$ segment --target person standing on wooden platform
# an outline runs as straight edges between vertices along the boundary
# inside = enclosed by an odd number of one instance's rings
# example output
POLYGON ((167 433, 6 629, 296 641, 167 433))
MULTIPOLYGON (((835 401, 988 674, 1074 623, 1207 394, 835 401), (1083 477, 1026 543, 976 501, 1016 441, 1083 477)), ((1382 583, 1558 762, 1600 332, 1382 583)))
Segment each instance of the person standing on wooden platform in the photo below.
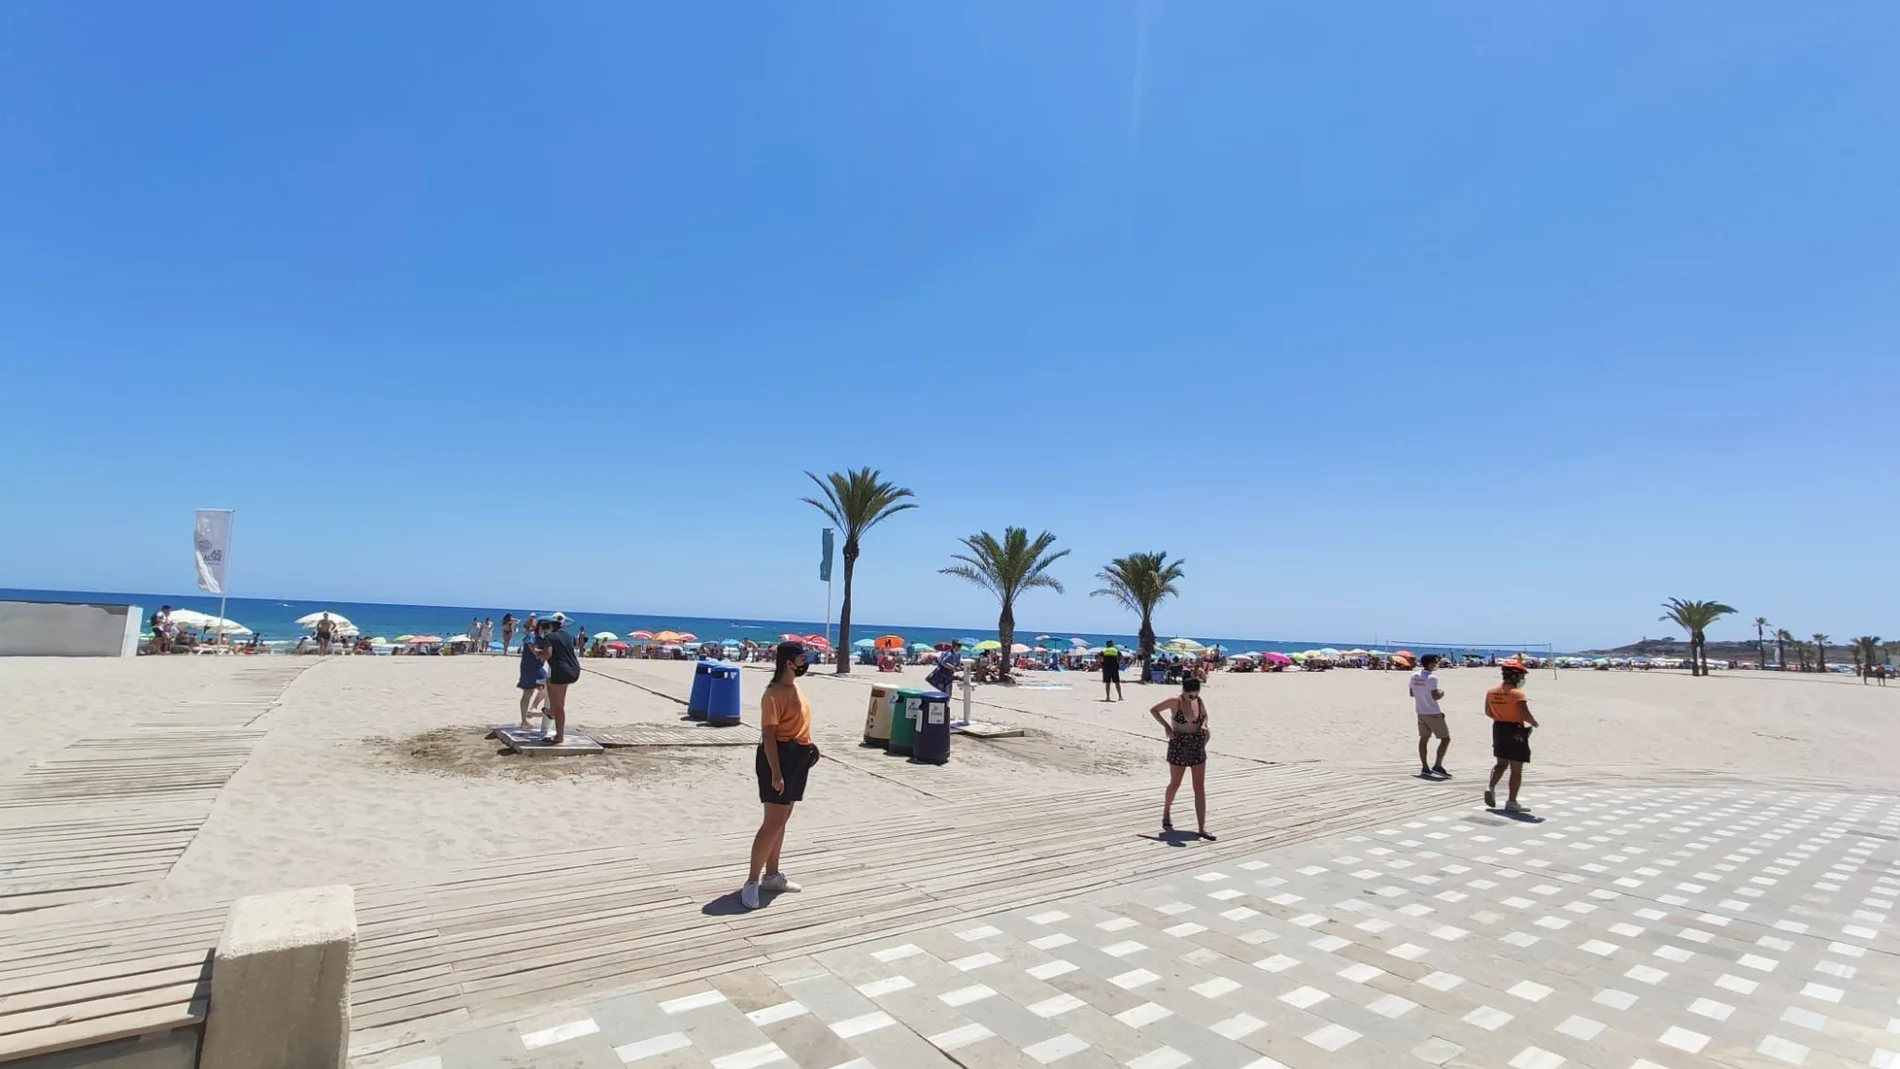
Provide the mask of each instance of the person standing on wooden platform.
POLYGON ((775 677, 762 696, 761 741, 754 761, 764 818, 752 844, 748 876, 741 892, 741 904, 749 910, 761 907, 761 892, 797 892, 802 887, 786 878, 781 869, 781 856, 786 829, 795 804, 802 799, 811 767, 819 760, 820 751, 811 741, 811 705, 796 682, 809 668, 809 652, 801 642, 785 641, 775 648, 775 677))
POLYGON ((564 614, 557 612, 541 622, 541 637, 538 644, 545 655, 549 672, 547 684, 547 711, 554 724, 553 734, 546 739, 547 745, 560 745, 565 742, 565 731, 567 720, 567 696, 569 687, 578 681, 581 670, 573 639, 563 628, 566 619, 564 614))

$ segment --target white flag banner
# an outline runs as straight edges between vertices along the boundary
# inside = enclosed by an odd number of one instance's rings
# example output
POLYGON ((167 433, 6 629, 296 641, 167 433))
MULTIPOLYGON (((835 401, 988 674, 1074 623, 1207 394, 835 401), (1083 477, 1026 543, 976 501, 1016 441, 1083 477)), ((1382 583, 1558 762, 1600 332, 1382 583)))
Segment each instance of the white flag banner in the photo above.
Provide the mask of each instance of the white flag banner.
POLYGON ((212 594, 223 596, 234 510, 201 509, 196 512, 195 537, 195 562, 199 589, 212 594))

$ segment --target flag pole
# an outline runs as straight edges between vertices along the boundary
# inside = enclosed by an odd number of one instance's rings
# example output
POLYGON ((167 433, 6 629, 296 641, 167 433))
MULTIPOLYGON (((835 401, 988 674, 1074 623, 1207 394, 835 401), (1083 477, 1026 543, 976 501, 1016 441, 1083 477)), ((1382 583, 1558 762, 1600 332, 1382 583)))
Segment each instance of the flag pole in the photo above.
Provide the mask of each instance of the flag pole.
POLYGON ((228 593, 228 572, 230 539, 235 526, 235 508, 229 512, 231 517, 227 532, 226 545, 225 574, 219 585, 220 589, 219 630, 221 637, 225 637, 226 605, 228 593))

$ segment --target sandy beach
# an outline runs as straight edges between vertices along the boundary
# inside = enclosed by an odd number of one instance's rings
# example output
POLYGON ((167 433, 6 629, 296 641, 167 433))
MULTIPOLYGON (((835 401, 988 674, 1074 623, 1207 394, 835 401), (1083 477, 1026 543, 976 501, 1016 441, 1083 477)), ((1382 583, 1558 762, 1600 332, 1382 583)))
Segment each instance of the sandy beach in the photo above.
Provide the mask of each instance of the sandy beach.
MULTIPOLYGON (((424 882, 459 865, 582 845, 625 845, 744 833, 756 823, 751 745, 633 746, 599 756, 532 760, 499 752, 485 730, 514 718, 511 658, 265 658, 301 669, 250 728, 262 733, 169 873, 97 896, 96 905, 222 901, 240 894, 325 883, 388 885, 424 882)), ((1767 786, 1889 786, 1900 779, 1900 689, 1869 687, 1850 677, 1730 673, 1700 680, 1675 672, 1542 672, 1532 675, 1527 688, 1542 722, 1525 796, 1533 800, 1542 784, 1732 780, 1767 786)), ((1105 703, 1092 676, 1030 673, 1019 686, 977 688, 975 716, 1027 729, 1023 738, 989 741, 958 738, 947 767, 919 766, 858 746, 869 687, 874 683, 920 684, 921 670, 901 675, 807 676, 824 762, 794 825, 814 829, 880 813, 927 822, 935 804, 1154 784, 1158 812, 1164 748, 1145 709, 1173 689, 1127 685, 1127 702, 1105 703)), ((1489 763, 1487 726, 1477 708, 1492 671, 1456 668, 1442 673, 1454 736, 1448 783, 1415 779, 1413 722, 1402 673, 1359 671, 1217 676, 1208 689, 1214 766, 1253 763, 1309 764, 1386 778, 1394 795, 1417 794, 1421 806, 1476 792, 1489 763)), ((217 701, 258 658, 145 658, 125 662, 0 661, 0 687, 22 699, 8 704, 3 727, 17 737, 53 737, 55 747, 20 748, 0 759, 0 780, 16 778, 67 741, 114 735, 167 710, 217 701)), ((571 700, 582 728, 680 724, 693 666, 684 662, 593 661, 571 700)), ((765 674, 749 666, 742 677, 750 723, 765 674)), ((1221 799, 1214 798, 1212 824, 1221 828, 1221 799)))

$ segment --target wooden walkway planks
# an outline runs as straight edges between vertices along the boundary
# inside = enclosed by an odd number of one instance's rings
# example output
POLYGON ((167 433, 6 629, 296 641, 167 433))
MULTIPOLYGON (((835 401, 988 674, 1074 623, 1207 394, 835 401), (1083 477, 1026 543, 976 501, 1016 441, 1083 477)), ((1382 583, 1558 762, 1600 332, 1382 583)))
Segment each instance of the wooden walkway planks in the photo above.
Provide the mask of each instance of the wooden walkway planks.
POLYGON ((16 779, 0 784, 0 914, 13 914, 95 899, 126 885, 163 878, 189 845, 225 783, 241 769, 265 731, 254 723, 271 709, 286 688, 310 664, 262 661, 244 666, 217 687, 228 701, 196 700, 179 703, 117 733, 78 740, 35 763, 16 779))
POLYGON ((814 829, 793 851, 808 890, 779 908, 741 916, 734 896, 748 837, 564 853, 541 867, 524 858, 474 867, 435 887, 364 888, 358 909, 367 926, 358 951, 357 1028, 377 1039, 421 1036, 519 1012, 524 1005, 569 1001, 615 989, 649 988, 928 927, 946 920, 1045 902, 1096 887, 1212 864, 1230 853, 1248 853, 1419 812, 1418 797, 1383 784, 1302 766, 1242 768, 1209 777, 1219 803, 1221 840, 1181 850, 1155 841, 1160 788, 1153 784, 1042 797, 1034 805, 982 803, 942 806, 925 827, 916 820, 814 829))

